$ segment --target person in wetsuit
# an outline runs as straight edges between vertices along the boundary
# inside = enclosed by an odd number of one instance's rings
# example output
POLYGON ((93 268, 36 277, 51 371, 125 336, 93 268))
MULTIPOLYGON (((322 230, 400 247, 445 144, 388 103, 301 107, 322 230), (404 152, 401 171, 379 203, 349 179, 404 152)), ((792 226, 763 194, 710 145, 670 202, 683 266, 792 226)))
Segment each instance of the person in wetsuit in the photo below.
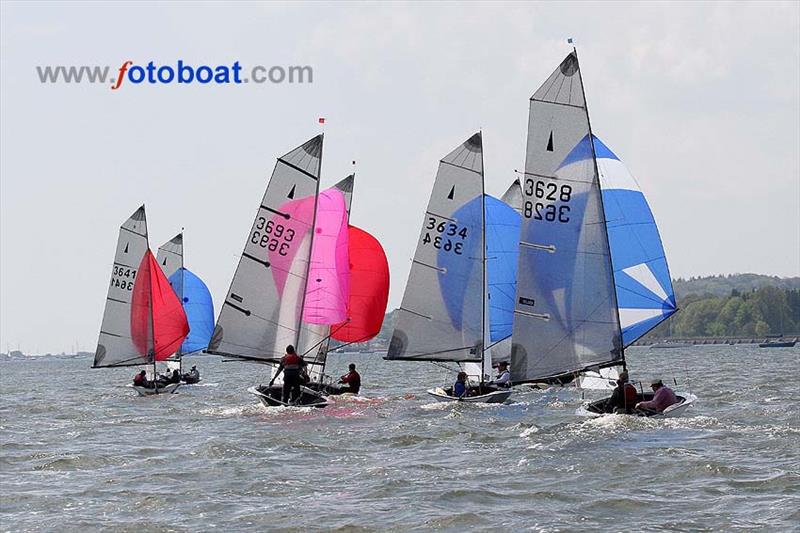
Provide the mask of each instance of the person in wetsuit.
POLYGON ((349 393, 358 394, 361 384, 361 376, 356 370, 356 366, 354 363, 350 363, 348 373, 340 377, 339 382, 341 384, 345 384, 346 386, 340 388, 340 393, 349 393))
POLYGON ((637 393, 635 388, 632 384, 628 382, 629 376, 627 371, 624 371, 619 374, 617 381, 617 386, 613 391, 611 396, 606 402, 604 411, 608 413, 622 413, 631 414, 637 400, 637 393))
POLYGON ((283 372, 284 376, 283 378, 282 401, 288 404, 291 395, 291 402, 296 402, 299 398, 301 394, 301 375, 307 364, 302 357, 295 352, 295 348, 291 345, 287 345, 285 354, 282 358, 275 376, 269 383, 270 388, 279 374, 283 372))

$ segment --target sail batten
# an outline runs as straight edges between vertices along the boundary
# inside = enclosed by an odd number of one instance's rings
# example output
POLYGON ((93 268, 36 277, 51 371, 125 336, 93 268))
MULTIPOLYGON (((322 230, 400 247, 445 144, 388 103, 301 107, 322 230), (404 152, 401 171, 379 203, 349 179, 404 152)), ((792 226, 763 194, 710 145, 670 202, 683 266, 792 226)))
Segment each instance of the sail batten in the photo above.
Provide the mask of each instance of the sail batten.
POLYGON ((622 359, 622 347, 612 265, 598 175, 593 148, 589 142, 591 132, 577 57, 574 52, 569 54, 531 99, 525 169, 522 185, 523 211, 520 240, 511 361, 514 382, 541 380, 622 359))

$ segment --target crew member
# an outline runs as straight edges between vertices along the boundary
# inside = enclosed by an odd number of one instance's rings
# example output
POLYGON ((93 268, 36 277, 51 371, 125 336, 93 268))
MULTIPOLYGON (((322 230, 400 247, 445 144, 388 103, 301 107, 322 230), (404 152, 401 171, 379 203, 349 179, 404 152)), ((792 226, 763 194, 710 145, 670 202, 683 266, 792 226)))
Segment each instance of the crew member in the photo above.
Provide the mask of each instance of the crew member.
POLYGON ((356 366, 354 363, 350 363, 348 373, 340 377, 339 383, 347 385, 347 386, 340 389, 342 393, 349 393, 358 394, 361 384, 361 376, 356 370, 356 366))
POLYGON ((652 409, 659 413, 663 412, 668 407, 678 402, 677 398, 673 391, 668 387, 663 385, 662 381, 659 379, 654 381, 650 384, 654 392, 653 400, 636 403, 635 409, 652 409))
POLYGON ((282 358, 275 376, 269 383, 270 388, 281 371, 284 375, 283 380, 282 399, 283 403, 289 403, 290 395, 292 403, 296 402, 299 398, 301 394, 301 370, 305 369, 306 363, 302 357, 295 352, 294 346, 288 344, 285 355, 282 358))

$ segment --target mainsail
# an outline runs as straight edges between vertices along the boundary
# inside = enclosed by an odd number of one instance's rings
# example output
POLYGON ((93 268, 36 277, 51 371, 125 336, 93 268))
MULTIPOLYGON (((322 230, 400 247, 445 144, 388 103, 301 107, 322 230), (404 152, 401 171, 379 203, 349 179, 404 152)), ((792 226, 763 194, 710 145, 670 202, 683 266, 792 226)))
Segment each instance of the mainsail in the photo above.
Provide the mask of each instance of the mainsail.
POLYGON ((523 193, 523 209, 512 350, 512 375, 515 383, 542 380, 596 366, 602 366, 622 359, 622 340, 617 310, 616 295, 603 206, 592 143, 584 141, 592 138, 577 55, 573 51, 531 97, 523 193))
MULTIPOLYGON (((165 276, 169 278, 177 271, 183 267, 183 233, 180 233, 158 248, 157 261, 165 276)), ((177 293, 179 297, 181 293, 177 293)))
POLYGON ((146 217, 144 206, 140 206, 122 225, 120 229, 112 271, 111 280, 107 296, 93 367, 128 366, 145 363, 141 352, 134 343, 131 331, 131 315, 134 284, 140 265, 148 248, 146 217))
POLYGON ((623 343, 627 347, 677 311, 677 305, 665 254, 656 223, 648 203, 637 182, 617 156, 595 136, 594 147, 596 155, 612 260, 623 343))
POLYGON ((416 251, 386 359, 403 359, 437 361, 481 361, 484 348, 485 315, 485 262, 483 158, 481 134, 477 133, 441 160, 425 215, 416 251))
POLYGON ((323 138, 320 134, 278 159, 250 231, 229 291, 226 295, 208 352, 217 354, 266 361, 277 361, 288 344, 298 345, 301 318, 312 245, 323 138))

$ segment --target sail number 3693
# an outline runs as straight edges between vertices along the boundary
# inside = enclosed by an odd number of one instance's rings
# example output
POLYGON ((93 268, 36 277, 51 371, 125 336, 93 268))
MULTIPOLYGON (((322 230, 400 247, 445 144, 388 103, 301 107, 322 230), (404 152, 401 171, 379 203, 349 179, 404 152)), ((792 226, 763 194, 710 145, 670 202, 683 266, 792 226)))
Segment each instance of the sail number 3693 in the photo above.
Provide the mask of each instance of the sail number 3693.
POLYGON ((569 184, 558 185, 551 182, 538 181, 527 177, 525 181, 524 195, 528 197, 534 197, 540 201, 525 200, 523 208, 524 217, 551 222, 569 223, 570 203, 572 188, 569 184), (561 205, 556 205, 555 202, 561 202, 561 205))
POLYGON ((463 242, 466 238, 468 232, 466 227, 460 227, 456 224, 452 222, 442 221, 437 223, 436 217, 428 217, 426 221, 425 229, 430 231, 426 231, 423 237, 422 244, 431 244, 434 248, 448 252, 452 252, 458 255, 462 255, 463 251, 463 242), (461 240, 456 239, 457 237, 461 240))
POLYGON ((258 217, 255 228, 251 237, 250 242, 270 251, 277 251, 279 255, 286 256, 290 248, 289 243, 293 241, 295 234, 295 230, 286 227, 271 220, 267 221, 264 217, 258 217))

